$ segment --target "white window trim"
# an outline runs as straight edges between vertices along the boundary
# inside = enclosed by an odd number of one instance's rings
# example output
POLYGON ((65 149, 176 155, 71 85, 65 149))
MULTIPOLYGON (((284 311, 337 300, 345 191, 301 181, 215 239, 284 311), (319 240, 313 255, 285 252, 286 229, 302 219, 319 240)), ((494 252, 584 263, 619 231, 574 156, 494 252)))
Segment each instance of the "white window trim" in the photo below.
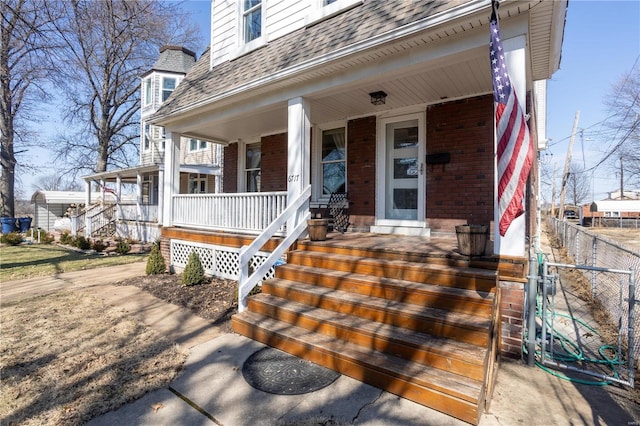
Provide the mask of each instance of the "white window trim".
POLYGON ((188 151, 189 153, 193 153, 202 151, 206 151, 208 146, 206 141, 195 138, 189 138, 189 142, 188 151), (194 149, 191 148, 191 141, 193 140, 197 141, 196 148, 194 149))
POLYGON ((238 141, 238 169, 237 184, 238 192, 247 192, 246 179, 246 153, 247 147, 252 145, 259 144, 261 145, 261 152, 262 148, 261 140, 250 142, 238 141))
POLYGON ((142 79, 142 103, 143 107, 145 107, 153 104, 153 85, 152 78, 153 77, 149 76, 142 79), (146 99, 148 94, 148 100, 146 99))
POLYGON ((314 126, 313 140, 318 142, 313 144, 312 153, 312 166, 311 170, 312 176, 312 191, 311 202, 322 204, 328 202, 329 196, 323 195, 322 157, 322 137, 323 131, 339 128, 345 128, 345 191, 348 191, 348 170, 347 166, 348 138, 348 126, 346 121, 336 121, 314 126))
POLYGON ((145 122, 143 122, 142 127, 143 138, 142 145, 142 149, 146 152, 151 150, 151 147, 153 140, 151 136, 152 134, 152 127, 149 123, 145 122), (147 126, 148 128, 148 133, 147 130, 147 126), (148 140, 148 144, 146 143, 148 140))
POLYGON ((160 91, 160 97, 161 103, 163 103, 167 100, 163 99, 165 90, 168 90, 164 88, 164 81, 167 79, 172 79, 176 82, 174 87, 169 94, 170 97, 174 90, 176 90, 180 82, 177 76, 170 76, 166 75, 168 76, 162 76, 161 80, 160 91))
POLYGON ((265 45, 267 41, 266 26, 266 14, 267 16, 266 0, 262 0, 261 9, 261 25, 262 27, 261 36, 249 42, 245 42, 244 37, 244 13, 242 1, 237 2, 237 20, 236 18, 237 26, 237 49, 230 54, 230 61, 244 55, 265 45))
POLYGON ((309 26, 330 18, 346 11, 352 8, 363 4, 363 0, 338 0, 331 4, 324 6, 323 0, 315 0, 315 4, 305 21, 305 26, 309 26))
POLYGON ((208 175, 204 174, 196 173, 190 173, 188 174, 187 185, 187 189, 190 194, 191 186, 191 182, 194 182, 193 181, 197 182, 197 186, 196 186, 199 190, 200 186, 200 182, 204 182, 204 191, 200 192, 200 191, 194 193, 208 193, 208 175))

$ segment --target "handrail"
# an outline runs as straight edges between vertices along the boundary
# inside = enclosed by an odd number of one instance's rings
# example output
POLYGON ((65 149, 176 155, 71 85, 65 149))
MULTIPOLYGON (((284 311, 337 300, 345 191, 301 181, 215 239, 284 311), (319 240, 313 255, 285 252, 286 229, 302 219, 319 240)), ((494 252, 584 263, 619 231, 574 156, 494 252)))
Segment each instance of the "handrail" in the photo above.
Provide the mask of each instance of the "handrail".
POLYGON ((238 309, 240 313, 247 309, 247 298, 249 294, 257 284, 260 279, 266 275, 269 270, 284 253, 298 238, 307 228, 307 221, 310 217, 310 213, 308 207, 308 203, 311 193, 311 186, 308 186, 296 199, 292 201, 280 215, 249 245, 241 248, 239 254, 238 304, 238 309), (306 203, 307 205, 306 213, 303 218, 294 228, 287 232, 286 238, 282 240, 276 248, 256 270, 249 277, 248 270, 248 265, 250 260, 267 241, 274 236, 274 234, 306 203))

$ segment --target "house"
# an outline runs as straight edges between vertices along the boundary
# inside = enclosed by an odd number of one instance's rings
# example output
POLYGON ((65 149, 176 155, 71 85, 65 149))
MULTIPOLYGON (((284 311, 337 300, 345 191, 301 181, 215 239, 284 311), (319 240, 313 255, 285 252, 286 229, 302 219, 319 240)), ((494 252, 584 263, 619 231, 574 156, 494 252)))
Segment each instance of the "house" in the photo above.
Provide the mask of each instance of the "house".
MULTIPOLYGON (((207 273, 239 279, 239 314, 233 318, 234 331, 476 424, 491 396, 498 356, 522 357, 524 306, 529 244, 536 234, 536 163, 527 181, 526 212, 513 222, 503 237, 497 230, 496 151, 493 92, 489 53, 491 2, 487 0, 428 1, 298 0, 270 0, 242 2, 212 0, 211 48, 197 61, 174 92, 148 120, 166 133, 161 249, 169 265, 180 270, 193 250, 198 252, 207 273), (208 197, 180 193, 179 145, 185 136, 223 145, 222 192, 208 197), (318 242, 306 240, 307 219, 326 208, 332 194, 346 194, 349 229, 318 242), (485 256, 465 257, 455 250, 454 229, 460 224, 485 224, 492 228, 485 256), (261 280, 263 293, 246 298, 250 291, 261 280), (284 257, 286 264, 273 268, 284 257)), ((507 65, 513 85, 527 117, 534 146, 545 139, 546 80, 559 68, 567 1, 500 1, 499 18, 507 65)))
POLYGON ((580 212, 580 221, 582 226, 596 226, 623 227, 637 228, 640 223, 640 200, 636 199, 606 199, 599 201, 595 201, 590 204, 582 205, 580 212))
MULTIPOLYGON (((177 46, 164 46, 160 50, 158 59, 152 68, 141 77, 141 103, 140 150, 139 166, 99 173, 82 177, 86 183, 86 202, 89 207, 95 199, 89 195, 91 185, 96 184, 101 190, 101 194, 110 193, 117 195, 110 207, 113 212, 100 208, 90 210, 87 214, 94 219, 85 221, 90 227, 84 231, 88 235, 95 235, 104 227, 111 226, 118 237, 128 237, 143 241, 156 241, 160 235, 159 228, 162 222, 162 185, 164 169, 164 155, 166 143, 166 136, 163 127, 152 125, 148 120, 179 85, 188 71, 196 61, 195 53, 183 47, 177 46), (126 194, 124 188, 128 188, 130 192, 126 194)), ((180 167, 179 185, 175 193, 188 194, 207 194, 221 192, 221 171, 222 146, 204 141, 192 136, 185 135, 180 141, 179 161, 180 167)), ((84 217, 80 217, 80 223, 85 224, 84 217)), ((84 229, 82 224, 78 229, 84 229)))

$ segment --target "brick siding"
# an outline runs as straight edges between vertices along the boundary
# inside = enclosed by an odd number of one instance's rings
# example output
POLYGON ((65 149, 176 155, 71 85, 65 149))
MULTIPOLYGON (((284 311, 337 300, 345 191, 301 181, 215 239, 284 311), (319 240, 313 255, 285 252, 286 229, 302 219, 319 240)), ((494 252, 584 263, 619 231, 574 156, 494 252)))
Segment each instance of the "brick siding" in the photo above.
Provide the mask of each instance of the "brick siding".
POLYGON ((283 191, 287 191, 287 184, 286 179, 287 175, 288 163, 287 133, 266 136, 261 138, 261 192, 283 191))
POLYGON ((224 175, 223 180, 223 192, 228 193, 236 193, 238 190, 238 157, 239 145, 235 143, 224 147, 223 154, 223 171, 224 175))
POLYGON ((348 121, 347 131, 347 186, 350 208, 350 221, 354 229, 368 231, 369 227, 374 224, 375 216, 375 187, 376 165, 376 116, 371 116, 348 121))

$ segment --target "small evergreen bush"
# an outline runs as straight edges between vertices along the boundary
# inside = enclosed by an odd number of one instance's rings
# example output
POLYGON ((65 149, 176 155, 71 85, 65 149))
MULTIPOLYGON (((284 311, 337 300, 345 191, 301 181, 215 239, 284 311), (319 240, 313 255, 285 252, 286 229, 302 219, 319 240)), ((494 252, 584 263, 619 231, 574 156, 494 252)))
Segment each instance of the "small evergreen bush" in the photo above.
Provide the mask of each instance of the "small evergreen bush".
POLYGON ((22 236, 19 232, 12 232, 4 234, 0 237, 0 242, 13 246, 18 245, 22 242, 23 237, 22 236))
POLYGON ((120 239, 119 241, 118 239, 115 249, 116 253, 123 255, 129 253, 131 249, 131 247, 130 243, 126 240, 120 239))
POLYGON ((198 254, 193 250, 190 255, 187 263, 181 277, 181 281, 184 286, 188 286, 200 284, 204 279, 204 271, 198 254))
POLYGON ((82 250, 87 250, 91 248, 91 243, 88 239, 83 236, 76 236, 74 240, 74 246, 82 250))
POLYGON ((160 248, 160 244, 161 243, 157 242, 152 245, 149 256, 147 260, 146 269, 146 275, 164 274, 166 270, 166 266, 165 261, 161 253, 160 248))
POLYGON ((106 249, 108 245, 103 241, 100 239, 96 239, 98 240, 94 240, 91 244, 91 248, 97 252, 101 252, 105 250, 106 249))
POLYGON ((60 235, 60 239, 59 240, 61 244, 69 245, 73 245, 73 238, 70 234, 69 232, 65 231, 60 235))

